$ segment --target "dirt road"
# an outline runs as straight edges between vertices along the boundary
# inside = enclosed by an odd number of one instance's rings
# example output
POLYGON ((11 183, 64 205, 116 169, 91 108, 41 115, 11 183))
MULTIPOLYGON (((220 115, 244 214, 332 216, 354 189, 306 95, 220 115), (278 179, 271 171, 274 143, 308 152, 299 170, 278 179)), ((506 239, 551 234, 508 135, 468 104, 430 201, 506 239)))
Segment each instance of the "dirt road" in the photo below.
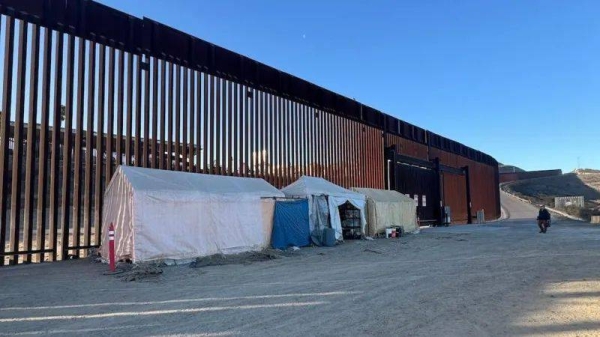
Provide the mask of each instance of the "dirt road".
POLYGON ((418 234, 398 239, 349 242, 334 248, 305 248, 295 256, 247 265, 231 265, 202 268, 168 267, 160 277, 139 282, 124 282, 113 276, 101 275, 107 267, 84 260, 0 269, 0 336, 70 335, 187 336, 600 336, 600 229, 587 224, 556 220, 546 235, 540 234, 526 206, 517 216, 519 205, 508 202, 507 207, 514 219, 492 224, 427 229, 418 234))

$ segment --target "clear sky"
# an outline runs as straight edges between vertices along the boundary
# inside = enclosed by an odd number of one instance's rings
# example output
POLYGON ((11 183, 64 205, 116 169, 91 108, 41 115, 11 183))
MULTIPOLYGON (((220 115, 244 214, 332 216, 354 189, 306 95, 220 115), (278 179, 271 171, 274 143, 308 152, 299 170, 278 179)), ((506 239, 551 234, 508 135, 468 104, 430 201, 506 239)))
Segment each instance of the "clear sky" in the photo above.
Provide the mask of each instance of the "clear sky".
POLYGON ((300 77, 376 108, 382 111, 490 154, 500 162, 519 166, 527 170, 560 168, 568 172, 579 166, 600 169, 600 9, 600 1, 505 1, 410 1, 312 0, 292 1, 270 0, 259 1, 233 0, 100 0, 105 4, 139 17, 145 16, 300 77))

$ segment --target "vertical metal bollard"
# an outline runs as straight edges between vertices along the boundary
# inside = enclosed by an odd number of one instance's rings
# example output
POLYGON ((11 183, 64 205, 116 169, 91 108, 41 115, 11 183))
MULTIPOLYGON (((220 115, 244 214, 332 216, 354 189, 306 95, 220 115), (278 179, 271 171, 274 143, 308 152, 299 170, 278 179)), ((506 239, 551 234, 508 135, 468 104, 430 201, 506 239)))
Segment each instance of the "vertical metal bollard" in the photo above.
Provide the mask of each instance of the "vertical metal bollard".
POLYGON ((109 267, 111 272, 115 272, 116 270, 115 255, 115 250, 114 235, 115 235, 113 222, 111 223, 109 227, 109 267))

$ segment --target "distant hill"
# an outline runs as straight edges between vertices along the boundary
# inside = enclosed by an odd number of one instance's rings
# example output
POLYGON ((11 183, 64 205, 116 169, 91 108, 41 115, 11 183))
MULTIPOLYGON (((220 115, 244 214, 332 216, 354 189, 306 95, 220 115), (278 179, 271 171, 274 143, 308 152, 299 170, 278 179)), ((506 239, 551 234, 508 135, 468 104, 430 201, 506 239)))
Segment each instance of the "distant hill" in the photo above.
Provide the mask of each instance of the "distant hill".
POLYGON ((526 171, 518 167, 511 165, 505 165, 500 163, 498 164, 499 168, 499 173, 505 173, 522 172, 526 172, 526 171))
POLYGON ((505 191, 528 200, 535 204, 544 204, 554 208, 554 198, 565 196, 584 196, 586 207, 583 209, 566 209, 568 213, 584 218, 588 218, 592 214, 600 212, 600 170, 584 169, 586 170, 578 170, 574 173, 570 173, 557 176, 523 180, 516 181, 508 183, 502 186, 505 191))

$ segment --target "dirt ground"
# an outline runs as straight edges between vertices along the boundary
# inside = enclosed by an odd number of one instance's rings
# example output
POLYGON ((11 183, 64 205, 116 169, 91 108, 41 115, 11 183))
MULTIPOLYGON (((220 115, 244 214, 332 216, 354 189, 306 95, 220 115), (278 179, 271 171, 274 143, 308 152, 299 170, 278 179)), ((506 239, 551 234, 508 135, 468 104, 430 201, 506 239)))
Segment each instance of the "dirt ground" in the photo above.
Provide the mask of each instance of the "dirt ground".
POLYGON ((84 260, 2 268, 0 272, 0 336, 54 335, 190 336, 600 336, 600 226, 555 219, 547 234, 539 234, 533 221, 535 210, 503 195, 505 208, 511 219, 490 224, 423 229, 421 233, 400 238, 349 242, 333 248, 308 248, 261 262, 192 268, 184 266, 164 267, 162 273, 128 283, 117 276, 102 275, 108 266, 84 260))

